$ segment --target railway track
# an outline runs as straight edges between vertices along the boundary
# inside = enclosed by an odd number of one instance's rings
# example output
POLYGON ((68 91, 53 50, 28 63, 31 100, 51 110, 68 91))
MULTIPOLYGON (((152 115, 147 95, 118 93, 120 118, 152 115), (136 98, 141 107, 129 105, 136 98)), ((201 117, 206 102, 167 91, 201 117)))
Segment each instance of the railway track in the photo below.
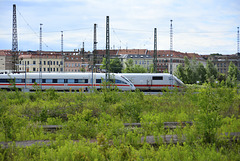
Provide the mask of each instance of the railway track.
MULTIPOLYGON (((187 137, 183 136, 180 138, 176 135, 162 135, 160 136, 142 136, 137 143, 142 144, 145 142, 151 145, 166 144, 177 144, 177 143, 181 144, 185 142, 187 137)), ((49 146, 56 141, 50 140, 29 140, 31 141, 26 141, 4 142, 0 142, 0 147, 4 149, 7 148, 14 146, 21 148, 34 145, 42 146, 44 145, 49 146)), ((227 133, 221 134, 226 137, 223 137, 222 140, 226 140, 230 142, 238 142, 240 138, 240 132, 233 132, 231 133, 227 133)), ((95 139, 93 139, 88 141, 91 143, 97 143, 97 140, 95 139)), ((80 142, 79 141, 79 140, 70 140, 74 143, 80 142)), ((110 139, 109 144, 113 144, 113 143, 110 139)), ((119 140, 120 143, 123 141, 119 140)))
MULTIPOLYGON (((169 129, 172 130, 178 128, 182 128, 188 126, 186 125, 192 126, 193 122, 191 121, 186 121, 184 122, 164 122, 163 125, 165 130, 169 129)), ((57 130, 59 130, 65 127, 62 125, 40 125, 41 129, 42 128, 46 131, 53 132, 57 130)), ((144 124, 138 123, 123 123, 124 127, 142 127, 143 125, 144 124)))
MULTIPOLYGON (((160 143, 167 144, 176 144, 177 142, 181 144, 186 141, 186 139, 184 135, 180 138, 179 139, 177 135, 163 135, 159 136, 143 136, 140 138, 138 143, 141 144, 145 142, 151 145, 156 145, 160 143)), ((8 148, 14 145, 14 146, 19 147, 25 147, 33 145, 37 145, 41 146, 45 145, 49 146, 56 141, 50 140, 30 140, 28 141, 19 141, 11 142, 13 141, 7 142, 0 142, 0 147, 3 148, 8 148)), ((177 128, 182 128, 188 125, 190 126, 194 123, 190 121, 185 121, 187 122, 164 122, 164 129, 166 130, 168 129, 173 130, 177 128)), ((226 139, 231 142, 238 142, 240 138, 240 132, 234 132, 230 133, 224 133, 222 138, 226 139)), ((64 128, 64 126, 62 125, 41 125, 41 126, 45 131, 52 132, 64 128)), ((126 123, 122 124, 127 128, 132 127, 140 127, 144 126, 140 123, 126 123)), ((93 139, 88 141, 91 143, 97 143, 97 139, 93 139)), ((71 140, 75 143, 76 143, 80 140, 71 140)))

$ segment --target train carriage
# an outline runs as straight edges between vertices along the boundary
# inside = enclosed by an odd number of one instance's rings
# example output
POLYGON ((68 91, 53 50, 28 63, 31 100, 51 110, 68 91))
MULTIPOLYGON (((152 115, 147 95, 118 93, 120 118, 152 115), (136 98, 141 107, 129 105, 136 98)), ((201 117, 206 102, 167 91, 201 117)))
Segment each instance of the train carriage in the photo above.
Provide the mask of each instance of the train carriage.
POLYGON ((183 87, 184 85, 184 83, 175 76, 168 73, 122 73, 122 75, 129 79, 134 85, 136 88, 145 91, 160 91, 166 88, 170 89, 177 88, 179 89, 183 87))
MULTIPOLYGON (((44 90, 52 88, 56 90, 80 90, 78 89, 88 90, 93 87, 97 89, 98 89, 102 88, 102 84, 105 78, 105 74, 103 73, 94 73, 92 76, 92 73, 42 73, 41 77, 38 73, 21 73, 19 74, 1 74, 0 77, 0 88, 3 89, 7 89, 11 88, 11 84, 13 84, 13 80, 15 83, 15 87, 19 89, 27 88, 31 90, 35 89, 34 88, 35 83, 36 84, 44 90)), ((128 79, 121 75, 118 75, 110 74, 111 80, 112 83, 119 89, 124 91, 131 90, 135 90, 134 86, 128 79)))

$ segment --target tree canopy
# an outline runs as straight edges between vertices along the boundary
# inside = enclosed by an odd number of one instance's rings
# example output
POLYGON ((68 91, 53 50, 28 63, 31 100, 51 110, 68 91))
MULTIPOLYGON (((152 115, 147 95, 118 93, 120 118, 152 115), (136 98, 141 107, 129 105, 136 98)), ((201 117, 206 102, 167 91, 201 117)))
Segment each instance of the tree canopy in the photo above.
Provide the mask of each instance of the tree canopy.
POLYGON ((194 59, 191 61, 186 57, 185 56, 184 61, 185 62, 184 66, 181 64, 178 65, 177 70, 175 73, 175 75, 185 83, 189 84, 193 84, 197 82, 197 80, 200 84, 205 82, 206 78, 206 70, 201 62, 197 63, 196 59, 194 59))
POLYGON ((147 73, 148 72, 147 69, 139 65, 135 65, 133 61, 133 59, 129 59, 125 62, 126 68, 121 72, 126 73, 147 73))
MULTIPOLYGON (((109 72, 116 73, 121 73, 123 67, 121 62, 119 58, 113 58, 115 59, 110 59, 109 72)), ((103 58, 103 60, 102 64, 104 64, 99 68, 104 69, 106 70, 106 58, 103 58)))

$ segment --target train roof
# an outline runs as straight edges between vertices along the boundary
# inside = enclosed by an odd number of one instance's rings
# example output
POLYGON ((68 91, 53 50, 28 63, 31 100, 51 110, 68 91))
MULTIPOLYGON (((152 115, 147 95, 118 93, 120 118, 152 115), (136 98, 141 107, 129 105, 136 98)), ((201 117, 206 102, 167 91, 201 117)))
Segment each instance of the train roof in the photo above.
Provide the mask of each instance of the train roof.
POLYGON ((166 73, 120 73, 123 75, 147 75, 151 76, 155 75, 162 76, 169 76, 172 74, 166 73))

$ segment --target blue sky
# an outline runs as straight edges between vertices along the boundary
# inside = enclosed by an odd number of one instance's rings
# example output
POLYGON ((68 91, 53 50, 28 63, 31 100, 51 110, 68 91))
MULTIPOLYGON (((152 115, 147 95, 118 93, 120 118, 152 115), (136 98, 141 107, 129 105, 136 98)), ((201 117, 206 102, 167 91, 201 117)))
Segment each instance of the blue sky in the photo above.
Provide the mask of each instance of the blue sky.
POLYGON ((0 0, 0 49, 11 49, 12 37, 12 12, 13 4, 17 4, 18 50, 39 50, 39 33, 40 23, 43 23, 43 50, 48 51, 54 50, 61 51, 61 31, 63 31, 64 37, 64 49, 69 51, 82 48, 82 42, 85 42, 85 51, 92 51, 93 47, 93 27, 95 22, 98 26, 97 31, 97 49, 105 49, 105 32, 106 16, 110 16, 110 45, 112 49, 144 49, 153 50, 154 44, 154 28, 157 28, 157 45, 158 50, 170 50, 170 20, 173 19, 173 49, 177 51, 186 52, 193 52, 201 54, 221 53, 222 54, 235 54, 237 51, 237 29, 240 25, 240 0, 172 0, 117 0, 113 1, 109 0, 16 0, 0 0))

